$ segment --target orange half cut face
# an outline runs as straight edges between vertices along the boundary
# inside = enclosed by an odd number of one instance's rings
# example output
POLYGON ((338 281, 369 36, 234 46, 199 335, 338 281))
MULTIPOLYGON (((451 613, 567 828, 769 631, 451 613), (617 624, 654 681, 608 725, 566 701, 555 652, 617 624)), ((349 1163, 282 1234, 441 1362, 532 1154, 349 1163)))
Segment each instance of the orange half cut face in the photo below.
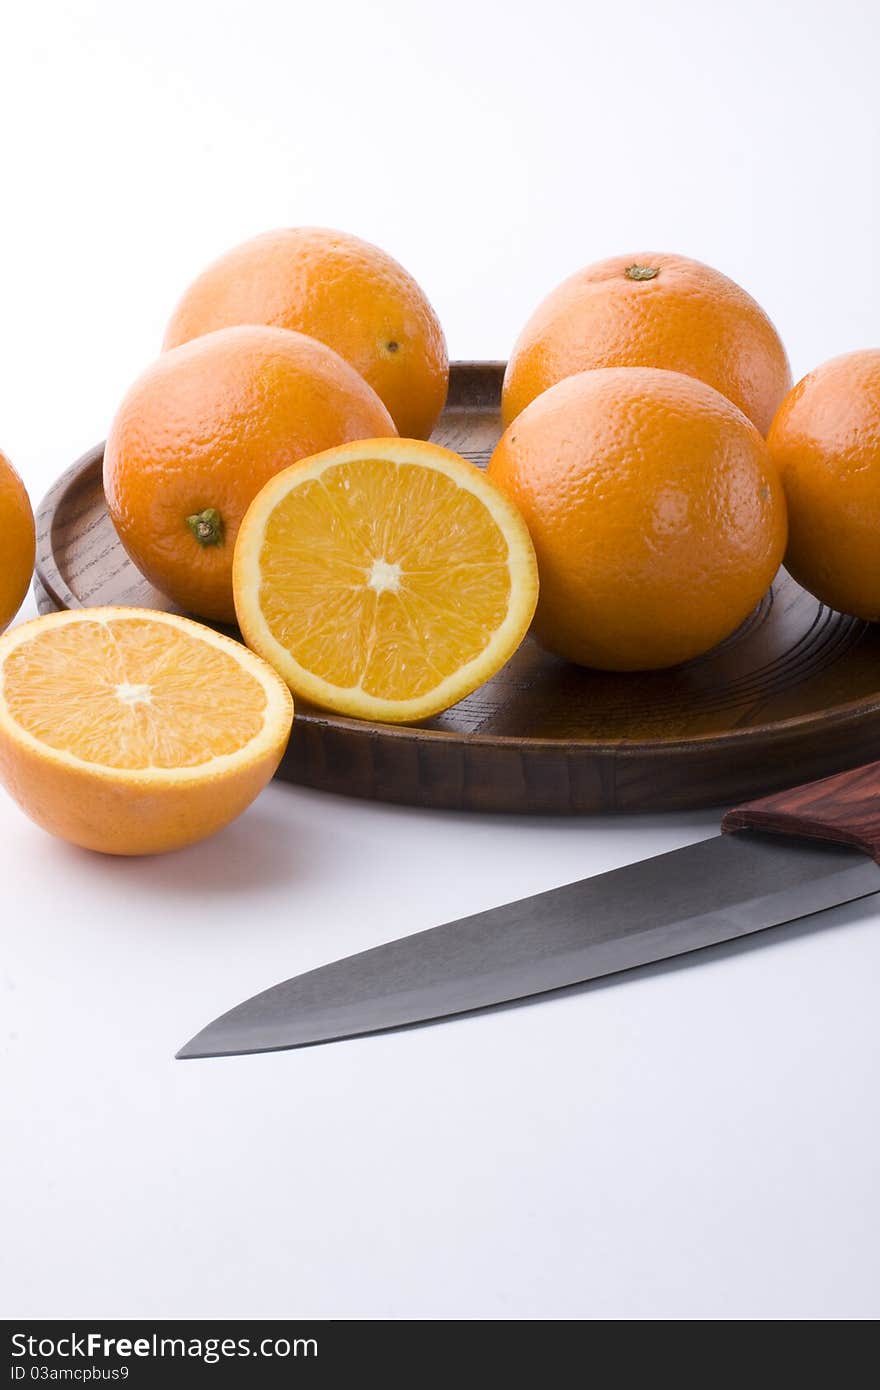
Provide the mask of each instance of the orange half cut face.
POLYGON ((278 670, 293 690, 319 706, 347 715, 389 722, 416 722, 449 707, 492 676, 517 648, 529 625, 537 602, 537 565, 526 526, 513 504, 473 465, 440 446, 411 440, 383 439, 345 445, 307 459, 274 477, 248 510, 236 545, 234 583, 237 616, 246 641, 278 670))

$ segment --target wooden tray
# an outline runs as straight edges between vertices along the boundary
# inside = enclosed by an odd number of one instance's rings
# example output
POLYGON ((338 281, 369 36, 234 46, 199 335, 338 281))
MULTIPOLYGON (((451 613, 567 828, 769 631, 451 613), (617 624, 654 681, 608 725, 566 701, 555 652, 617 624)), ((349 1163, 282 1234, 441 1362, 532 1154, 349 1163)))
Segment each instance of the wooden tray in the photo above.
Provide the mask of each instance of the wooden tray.
MULTIPOLYGON (((295 731, 279 775, 296 783, 339 793, 439 808, 562 813, 655 811, 734 802, 880 757, 880 629, 827 610, 783 573, 757 609, 731 638, 705 657, 668 672, 620 675, 583 671, 545 654, 530 639, 492 681, 443 715, 417 728, 375 725, 298 708, 295 731)), ((167 608, 171 605, 142 578, 125 555, 106 512, 101 483, 102 447, 98 446, 73 465, 51 490, 39 510, 36 591, 41 611, 109 603, 167 608)), ((483 465, 500 433, 499 408, 503 363, 457 363, 452 368, 449 401, 434 438, 483 465)))

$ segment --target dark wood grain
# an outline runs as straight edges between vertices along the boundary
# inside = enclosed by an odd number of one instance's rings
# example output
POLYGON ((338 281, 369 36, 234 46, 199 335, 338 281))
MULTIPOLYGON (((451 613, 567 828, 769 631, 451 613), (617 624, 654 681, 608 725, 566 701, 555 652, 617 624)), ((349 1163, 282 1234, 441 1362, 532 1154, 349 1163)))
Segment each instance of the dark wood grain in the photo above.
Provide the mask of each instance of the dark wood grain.
MULTIPOLYGON (((447 712, 422 726, 397 728, 330 716, 298 704, 294 735, 279 775, 292 781, 334 792, 426 806, 491 811, 572 813, 664 810, 728 804, 880 757, 880 630, 825 608, 783 574, 740 630, 710 654, 672 671, 624 675, 580 670, 550 656, 529 640, 493 680, 447 712)), ((98 446, 67 471, 48 495, 38 513, 37 592, 42 610, 102 603, 171 607, 131 566, 107 516, 101 485, 101 450, 98 446)), ((483 465, 498 437, 502 364, 457 364, 453 366, 449 403, 434 438, 483 465)))
POLYGON ((880 762, 873 763, 757 800, 729 812, 723 819, 722 828, 725 833, 748 829, 818 839, 855 846, 863 850, 880 864, 880 762))

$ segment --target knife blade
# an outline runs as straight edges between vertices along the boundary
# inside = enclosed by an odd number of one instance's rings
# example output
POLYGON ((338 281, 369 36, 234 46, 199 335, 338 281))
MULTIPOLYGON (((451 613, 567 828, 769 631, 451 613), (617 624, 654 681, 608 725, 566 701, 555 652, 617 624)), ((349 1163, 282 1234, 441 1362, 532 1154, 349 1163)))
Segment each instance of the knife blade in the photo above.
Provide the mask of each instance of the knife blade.
POLYGON ((181 1059, 242 1054, 296 1048, 445 1018, 542 993, 730 941, 880 891, 880 867, 871 855, 880 854, 880 762, 739 808, 725 816, 720 836, 402 938, 312 970, 257 994, 210 1023, 175 1054, 181 1059))

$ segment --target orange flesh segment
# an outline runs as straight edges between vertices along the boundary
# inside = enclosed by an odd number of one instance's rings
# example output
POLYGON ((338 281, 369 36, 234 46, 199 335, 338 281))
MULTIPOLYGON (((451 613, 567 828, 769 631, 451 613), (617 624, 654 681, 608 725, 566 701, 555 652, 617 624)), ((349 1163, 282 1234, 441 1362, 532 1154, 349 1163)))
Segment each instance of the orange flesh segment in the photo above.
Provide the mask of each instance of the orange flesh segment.
POLYGON ((484 651, 509 610, 511 587, 507 539, 480 499, 440 471, 378 458, 338 464, 292 490, 273 508, 260 549, 260 609, 273 636, 302 667, 336 687, 361 689, 370 696, 390 700, 412 699, 425 693, 484 651))
POLYGON ((165 623, 128 619, 105 621, 83 621, 47 629, 9 653, 3 667, 3 682, 8 711, 21 728, 45 745, 100 766, 129 770, 194 768, 222 755, 237 752, 261 731, 268 699, 260 683, 229 655, 165 623))

